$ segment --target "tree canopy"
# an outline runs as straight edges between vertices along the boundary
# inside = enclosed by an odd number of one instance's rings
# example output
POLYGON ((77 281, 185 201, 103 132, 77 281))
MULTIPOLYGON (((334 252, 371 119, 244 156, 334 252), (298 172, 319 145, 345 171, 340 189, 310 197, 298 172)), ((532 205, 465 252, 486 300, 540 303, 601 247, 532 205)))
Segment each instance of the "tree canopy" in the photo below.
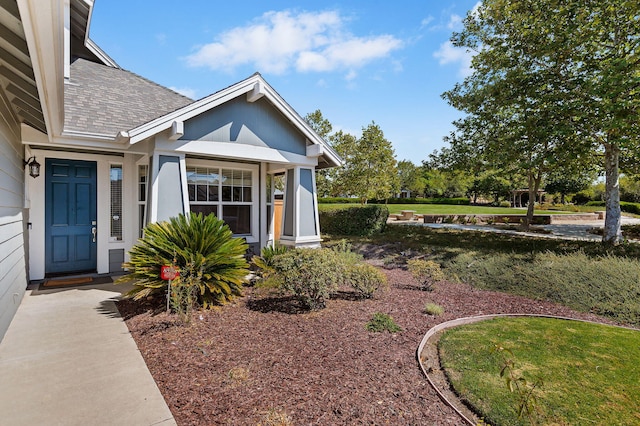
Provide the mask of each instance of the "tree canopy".
MULTIPOLYGON (((606 2, 590 0, 485 0, 477 10, 469 13, 465 19, 463 31, 452 36, 453 45, 475 51, 471 75, 442 96, 453 106, 467 113, 466 117, 456 122, 456 131, 447 139, 450 143, 449 156, 452 160, 474 161, 487 167, 526 173, 530 192, 535 194, 540 187, 543 177, 551 171, 594 161, 599 155, 604 154, 607 183, 607 219, 603 241, 615 243, 620 240, 620 211, 617 185, 619 160, 632 157, 638 150, 638 91, 640 87, 639 47, 640 3, 633 1, 606 2)), ((530 203, 528 217, 532 216, 534 206, 530 203)))

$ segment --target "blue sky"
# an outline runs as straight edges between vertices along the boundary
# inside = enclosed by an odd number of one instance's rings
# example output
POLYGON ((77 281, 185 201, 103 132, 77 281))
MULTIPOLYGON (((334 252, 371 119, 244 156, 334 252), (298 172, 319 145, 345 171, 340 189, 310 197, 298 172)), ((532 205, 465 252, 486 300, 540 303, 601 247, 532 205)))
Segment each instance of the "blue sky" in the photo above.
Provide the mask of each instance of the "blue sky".
POLYGON ((259 72, 301 116, 319 109, 335 128, 360 136, 362 128, 375 121, 393 144, 398 160, 410 160, 417 164, 444 145, 443 137, 453 129, 451 122, 461 115, 440 98, 441 93, 450 89, 469 72, 470 54, 452 47, 448 41, 453 31, 460 30, 462 18, 479 0, 441 1, 395 1, 381 0, 329 2, 276 0, 267 2, 236 0, 232 2, 193 0, 186 2, 155 0, 96 0, 89 36, 122 67, 196 99, 203 97, 259 72))

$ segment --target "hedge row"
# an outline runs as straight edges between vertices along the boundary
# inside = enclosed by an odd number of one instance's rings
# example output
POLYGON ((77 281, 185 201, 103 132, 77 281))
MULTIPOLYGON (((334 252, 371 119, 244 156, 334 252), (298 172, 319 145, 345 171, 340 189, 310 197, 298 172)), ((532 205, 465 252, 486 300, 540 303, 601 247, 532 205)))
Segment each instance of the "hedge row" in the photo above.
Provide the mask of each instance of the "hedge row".
MULTIPOLYGON (((620 203, 621 211, 633 214, 637 214, 640 215, 640 203, 634 203, 621 201, 620 203)), ((585 204, 588 206, 598 206, 605 207, 605 201, 590 201, 585 204)))
POLYGON ((343 209, 319 212, 320 226, 323 233, 339 235, 346 235, 367 236, 384 231, 389 214, 389 210, 386 206, 374 205, 366 205, 364 206, 356 206, 343 209))
MULTIPOLYGON (((368 200, 368 203, 373 204, 434 204, 457 205, 470 205, 470 200, 465 197, 460 197, 458 198, 391 198, 384 200, 368 200)), ((360 199, 356 198, 334 197, 326 197, 324 198, 319 198, 317 203, 330 204, 360 204, 360 199)))

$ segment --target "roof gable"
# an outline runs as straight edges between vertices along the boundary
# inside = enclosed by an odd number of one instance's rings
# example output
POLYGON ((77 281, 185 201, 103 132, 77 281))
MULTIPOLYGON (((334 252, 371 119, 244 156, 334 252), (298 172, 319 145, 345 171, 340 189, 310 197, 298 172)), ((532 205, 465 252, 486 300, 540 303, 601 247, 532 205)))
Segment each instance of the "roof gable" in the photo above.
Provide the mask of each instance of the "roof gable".
POLYGON ((227 142, 266 147, 306 156, 306 137, 281 114, 264 98, 251 102, 247 101, 245 97, 241 96, 233 99, 184 122, 184 135, 179 139, 218 142, 227 142))
POLYGON ((319 146, 318 152, 329 167, 340 165, 342 161, 338 155, 304 120, 261 76, 258 72, 250 77, 213 94, 160 117, 154 119, 136 128, 131 129, 128 133, 129 143, 134 144, 170 128, 177 122, 182 123, 220 106, 234 99, 245 96, 247 101, 251 103, 263 99, 267 101, 288 120, 291 125, 298 130, 308 143, 319 146))

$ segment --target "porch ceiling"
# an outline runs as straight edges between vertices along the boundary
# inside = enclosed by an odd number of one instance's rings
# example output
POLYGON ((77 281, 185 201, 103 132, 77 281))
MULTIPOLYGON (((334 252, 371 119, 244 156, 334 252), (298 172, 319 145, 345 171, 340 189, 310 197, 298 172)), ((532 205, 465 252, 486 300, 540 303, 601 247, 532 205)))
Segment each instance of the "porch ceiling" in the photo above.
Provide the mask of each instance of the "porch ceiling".
POLYGON ((18 122, 27 124, 46 134, 46 127, 35 78, 18 6, 16 0, 0 0, 0 88, 3 97, 7 99, 18 122))

